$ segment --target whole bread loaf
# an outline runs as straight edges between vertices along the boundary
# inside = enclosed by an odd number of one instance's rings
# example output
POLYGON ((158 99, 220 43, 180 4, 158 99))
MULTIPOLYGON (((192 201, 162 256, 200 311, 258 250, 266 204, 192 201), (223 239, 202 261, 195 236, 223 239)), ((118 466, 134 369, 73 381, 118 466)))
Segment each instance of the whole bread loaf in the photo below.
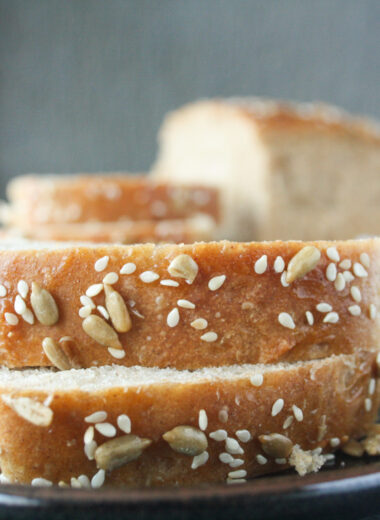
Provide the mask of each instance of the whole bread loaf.
POLYGON ((55 373, 46 369, 19 371, 0 368, 0 462, 4 478, 11 482, 96 488, 105 485, 152 486, 177 485, 217 482, 240 483, 248 477, 294 466, 300 474, 318 470, 325 462, 329 453, 348 440, 365 434, 375 418, 379 395, 374 353, 360 351, 355 355, 343 355, 295 364, 245 365, 197 370, 193 372, 135 367, 103 367, 55 373))
POLYGON ((353 353, 358 349, 377 350, 380 343, 377 310, 380 304, 380 239, 341 242, 279 242, 246 243, 218 242, 175 245, 95 246, 28 242, 2 243, 0 250, 0 364, 10 367, 55 366, 60 368, 100 366, 115 363, 130 366, 135 365, 189 369, 245 363, 270 363, 321 358, 340 353, 353 353))
POLYGON ((153 172, 153 177, 158 181, 190 183, 197 182, 210 184, 222 188, 223 221, 219 237, 236 240, 347 239, 365 235, 377 235, 380 231, 380 211, 378 203, 380 195, 380 135, 378 127, 366 120, 353 117, 334 107, 318 104, 279 102, 271 100, 243 98, 199 101, 181 108, 167 115, 159 134, 160 151, 153 172))

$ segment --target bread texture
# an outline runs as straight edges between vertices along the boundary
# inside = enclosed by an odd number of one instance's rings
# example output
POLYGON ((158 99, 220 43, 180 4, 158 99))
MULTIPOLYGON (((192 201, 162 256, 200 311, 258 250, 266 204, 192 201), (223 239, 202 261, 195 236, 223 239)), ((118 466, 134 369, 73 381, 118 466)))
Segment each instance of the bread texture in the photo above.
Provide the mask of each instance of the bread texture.
POLYGON ((2 209, 3 219, 8 226, 29 230, 33 225, 62 224, 85 222, 114 222, 120 220, 144 221, 184 219, 200 214, 207 215, 216 220, 218 219, 218 194, 216 188, 206 188, 202 185, 183 186, 179 183, 171 184, 156 182, 144 176, 135 176, 124 174, 82 174, 78 175, 26 175, 14 178, 9 184, 6 191, 11 205, 2 209))
POLYGON ((117 243, 121 244, 152 243, 191 243, 197 241, 208 241, 214 237, 216 226, 215 221, 207 215, 201 215, 192 218, 176 220, 142 220, 134 221, 130 220, 111 222, 94 222, 32 225, 25 223, 22 230, 18 228, 6 228, 0 231, 0 239, 24 238, 45 241, 58 241, 83 242, 84 240, 95 243, 117 243))
POLYGON ((302 471, 314 471, 326 461, 325 454, 331 452, 349 438, 358 438, 366 433, 375 418, 379 397, 374 353, 360 352, 355 355, 342 355, 320 360, 288 364, 222 367, 198 370, 193 373, 135 367, 104 367, 55 373, 47 369, 18 371, 0 370, 0 462, 3 474, 10 482, 38 485, 67 484, 77 487, 108 485, 147 486, 184 485, 225 481, 235 483, 242 482, 248 477, 286 468, 290 462, 302 471))
POLYGON ((379 323, 377 313, 380 303, 380 239, 340 242, 276 242, 248 243, 218 242, 175 245, 95 246, 28 242, 2 243, 0 251, 0 364, 10 367, 56 366, 50 350, 67 356, 66 365, 83 368, 110 364, 135 365, 189 369, 247 363, 270 363, 321 358, 336 354, 350 354, 358 349, 377 350, 379 343, 379 323), (45 340, 54 342, 48 353, 43 346, 45 340))
POLYGON ((160 181, 189 183, 202 181, 222 189, 223 220, 219 238, 237 240, 346 239, 379 234, 379 212, 380 136, 379 128, 368 120, 353 117, 334 107, 318 104, 279 102, 271 100, 243 98, 199 101, 176 110, 166 117, 159 134, 160 149, 153 171, 153 177, 160 181))

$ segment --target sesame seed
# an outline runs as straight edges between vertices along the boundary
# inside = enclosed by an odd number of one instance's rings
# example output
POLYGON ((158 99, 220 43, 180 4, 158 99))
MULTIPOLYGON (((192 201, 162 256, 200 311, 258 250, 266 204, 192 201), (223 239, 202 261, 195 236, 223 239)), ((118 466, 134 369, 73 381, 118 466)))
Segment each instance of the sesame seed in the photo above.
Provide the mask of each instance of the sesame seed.
POLYGON ((92 310, 91 306, 87 305, 85 306, 80 308, 78 312, 78 315, 82 318, 86 318, 89 316, 90 316, 92 310))
POLYGON ((86 291, 86 296, 91 297, 92 297, 96 296, 102 292, 103 288, 103 284, 102 283, 98 283, 90 286, 86 291))
POLYGON ((108 351, 111 356, 117 359, 123 359, 126 355, 125 351, 121 349, 117 349, 110 347, 108 347, 108 351))
POLYGON ((229 485, 236 484, 240 484, 245 483, 248 481, 245 479, 231 479, 227 478, 226 481, 227 484, 229 485))
POLYGON ((208 324, 207 320, 206 320, 202 318, 199 318, 195 320, 189 324, 194 328, 198 330, 204 330, 206 327, 207 329, 208 324))
POLYGON ((323 302, 316 305, 317 312, 318 311, 322 313, 326 313, 332 311, 332 307, 330 304, 323 302))
POLYGON ((177 308, 174 308, 168 313, 167 318, 167 325, 172 328, 178 325, 180 317, 179 312, 177 308))
POLYGON ((214 291, 218 290, 224 283, 226 279, 226 275, 219 275, 221 276, 216 276, 212 278, 209 280, 208 285, 209 290, 214 291))
POLYGON ((361 314, 361 310, 360 306, 356 305, 353 305, 348 307, 348 311, 349 311, 351 315, 355 316, 359 316, 361 314))
POLYGON ((205 464, 208 460, 209 459, 209 455, 207 451, 205 451, 200 454, 193 457, 193 460, 191 465, 191 469, 196 469, 201 466, 205 464))
POLYGON ((244 443, 248 442, 252 439, 252 435, 251 434, 248 430, 244 429, 242 430, 240 430, 236 431, 236 435, 239 440, 244 443))
POLYGON ((282 273, 285 267, 285 263, 282 257, 281 256, 277 256, 274 263, 274 269, 276 273, 282 273))
POLYGON ((267 255, 262 255, 255 263, 254 269, 257 274, 262 274, 266 271, 267 267, 267 255))
POLYGON ((117 420, 117 424, 120 430, 122 430, 124 433, 129 434, 131 431, 131 421, 128 415, 124 414, 122 414, 118 416, 117 420))
POLYGON ((372 400, 370 398, 366 398, 364 402, 365 410, 366 412, 370 412, 372 408, 372 400))
POLYGON ((329 442, 330 442, 331 447, 336 447, 340 445, 340 439, 336 437, 335 438, 331 438, 329 442))
POLYGON ((281 397, 274 402, 274 403, 272 407, 271 415, 274 417, 278 415, 282 410, 284 406, 284 401, 281 397))
POLYGON ((263 375, 261 374, 254 374, 250 379, 251 384, 256 387, 258 387, 262 385, 263 381, 263 375))
POLYGON ((346 270, 351 268, 351 266, 352 264, 350 259, 344 259, 344 260, 340 262, 339 267, 346 270))
POLYGON ((81 296, 80 297, 80 301, 83 306, 89 306, 93 309, 96 307, 91 298, 87 296, 83 295, 81 296))
POLYGON ((336 279, 337 273, 337 269, 335 264, 334 263, 330 263, 327 268, 326 271, 326 277, 328 281, 334 282, 336 279))
POLYGON ((334 247, 329 247, 326 251, 328 258, 334 262, 339 262, 340 258, 340 256, 336 248, 334 247))
POLYGON ((360 303, 362 298, 360 289, 356 286, 351 286, 350 291, 352 297, 355 302, 360 303))
POLYGON ((15 312, 20 315, 22 315, 25 311, 26 310, 26 306, 25 302, 19 294, 17 294, 15 298, 14 307, 15 312))
POLYGON ((342 273, 344 278, 347 284, 354 280, 354 277, 351 272, 346 270, 342 273))
POLYGON ((142 273, 141 273, 139 277, 144 283, 151 283, 159 279, 159 275, 158 274, 151 271, 146 271, 142 273))
POLYGON ((229 453, 223 452, 221 453, 220 453, 218 458, 222 463, 229 464, 233 462, 234 460, 234 458, 229 453))
POLYGON ((114 437, 116 434, 116 428, 110 423, 100 422, 102 423, 99 423, 95 424, 95 429, 104 436, 109 437, 114 437))
POLYGON ((225 447, 227 452, 231 454, 243 454, 244 452, 237 440, 229 437, 226 440, 225 447))
POLYGON ((185 299, 180 299, 177 301, 177 305, 180 307, 188 309, 195 309, 195 304, 185 299))
POLYGON ((97 445, 96 441, 93 441, 85 445, 84 448, 85 457, 86 456, 88 460, 94 460, 95 450, 96 452, 97 445))
POLYGON ((106 269, 109 261, 109 256, 105 256, 101 258, 100 258, 95 262, 94 267, 97 272, 100 272, 106 269))
POLYGON ((5 297, 7 294, 7 290, 5 286, 1 284, 0 285, 0 297, 5 297))
POLYGON ((228 478, 234 479, 238 479, 245 478, 247 475, 247 471, 245 470, 237 470, 228 473, 228 478))
POLYGON ((164 279, 166 280, 162 280, 161 279, 160 284, 164 286, 178 287, 179 285, 180 284, 176 281, 168 279, 164 279))
POLYGON ((283 424, 283 429, 285 430, 289 428, 293 422, 294 417, 292 416, 288 416, 285 420, 283 424))
POLYGON ((261 465, 265 465, 268 461, 268 459, 264 456, 260 454, 257 454, 256 457, 256 461, 261 465))
POLYGON ((338 273, 334 285, 336 290, 340 292, 340 291, 344 290, 346 283, 345 279, 342 273, 338 273))
POLYGON ((283 272, 280 279, 281 283, 283 287, 289 287, 289 285, 286 280, 287 278, 287 271, 283 271, 283 272))
POLYGON ((375 305, 374 304, 370 304, 369 307, 369 313, 370 319, 375 320, 376 318, 377 313, 377 309, 375 305))
POLYGON ((85 422, 90 423, 100 423, 105 421, 107 417, 107 413, 104 411, 97 411, 86 417, 84 418, 85 422))
POLYGON ((369 384, 368 391, 369 395, 373 395, 375 393, 376 385, 376 380, 373 378, 371 378, 369 384))
POLYGON ((287 463, 287 460, 284 458, 275 458, 275 463, 279 465, 283 465, 287 463))
POLYGON ((208 342, 214 342, 218 339, 218 335, 214 332, 211 332, 211 331, 202 335, 200 339, 203 341, 208 342))
POLYGON ((92 442, 94 439, 94 428, 93 426, 89 426, 86 430, 84 436, 84 444, 88 444, 92 442))
POLYGON ((105 277, 103 279, 103 283, 109 285, 115 284, 118 281, 119 277, 117 273, 115 272, 109 272, 111 273, 107 273, 105 277))
POLYGON ((333 324, 338 322, 339 321, 339 317, 338 313, 334 312, 330 312, 326 314, 323 320, 324 323, 331 323, 333 324))
POLYGON ((19 321, 18 317, 15 314, 7 312, 4 315, 6 322, 10 325, 17 325, 19 321))
POLYGON ((80 475, 77 480, 80 484, 82 488, 90 488, 90 482, 89 478, 85 475, 80 475))
POLYGON ((292 409, 295 419, 299 422, 301 422, 303 419, 303 412, 298 406, 294 405, 293 404, 292 409))
POLYGON ((291 317, 289 313, 283 312, 278 315, 278 320, 280 324, 284 327, 291 329, 295 329, 295 324, 292 317, 291 317))
POLYGON ((313 312, 307 311, 306 312, 306 318, 309 325, 312 326, 314 323, 314 317, 312 313, 313 312))
POLYGON ((133 262, 129 262, 125 264, 124 264, 120 270, 120 274, 123 275, 128 275, 134 273, 136 270, 136 266, 133 262))
POLYGON ((208 420, 206 412, 203 408, 199 412, 199 416, 198 420, 199 428, 203 431, 205 431, 207 428, 208 424, 208 420))
POLYGON ((209 436, 214 440, 219 442, 227 439, 227 434, 226 430, 220 429, 210 433, 209 436))
POLYGON ((360 261, 366 269, 370 267, 370 259, 368 254, 364 252, 360 254, 360 261))
POLYGON ((355 275, 356 276, 361 278, 369 276, 366 270, 360 263, 356 262, 353 267, 353 271, 355 275))
POLYGON ((54 484, 51 481, 43 478, 35 478, 31 481, 31 485, 34 487, 50 487, 54 484))
POLYGON ((105 478, 105 471, 102 469, 101 469, 92 477, 91 482, 91 487, 95 489, 99 488, 104 484, 105 478))
POLYGON ((98 305, 97 308, 98 312, 107 320, 109 319, 109 314, 105 307, 101 305, 98 305))
POLYGON ((17 287, 18 291, 22 298, 26 298, 29 290, 29 288, 28 284, 24 280, 20 280, 17 285, 17 287))
POLYGON ((240 466, 244 464, 244 460, 243 459, 235 458, 237 459, 233 459, 229 464, 229 465, 231 468, 235 468, 240 466))
POLYGON ((34 316, 31 310, 27 308, 21 316, 25 322, 26 322, 32 325, 34 324, 34 316))

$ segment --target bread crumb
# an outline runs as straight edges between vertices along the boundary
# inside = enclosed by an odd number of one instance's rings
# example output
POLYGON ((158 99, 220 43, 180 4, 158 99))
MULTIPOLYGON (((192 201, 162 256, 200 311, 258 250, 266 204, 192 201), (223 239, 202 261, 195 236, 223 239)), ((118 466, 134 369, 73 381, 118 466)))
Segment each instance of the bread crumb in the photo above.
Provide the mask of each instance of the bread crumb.
POLYGON ((324 465, 327 459, 325 455, 314 453, 310 450, 304 451, 306 450, 301 449, 299 445, 295 445, 292 450, 291 454, 289 458, 289 464, 294 467, 297 472, 301 477, 307 474, 307 473, 316 472, 324 465))
POLYGON ((380 455, 380 423, 372 426, 367 437, 361 441, 362 446, 367 454, 373 456, 380 455))

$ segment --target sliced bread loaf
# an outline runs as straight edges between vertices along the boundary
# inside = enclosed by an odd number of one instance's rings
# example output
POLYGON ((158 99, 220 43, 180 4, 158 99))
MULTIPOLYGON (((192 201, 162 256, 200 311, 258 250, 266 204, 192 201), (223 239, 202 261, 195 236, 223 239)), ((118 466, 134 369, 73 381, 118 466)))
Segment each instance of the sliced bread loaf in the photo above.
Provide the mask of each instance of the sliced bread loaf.
POLYGON ((380 134, 378 129, 368 121, 353 117, 332 106, 276 102, 270 99, 240 99, 203 101, 191 104, 169 114, 160 131, 160 150, 154 169, 154 178, 160 181, 191 183, 202 182, 222 188, 223 209, 222 239, 245 240, 301 239, 305 240, 354 238, 360 235, 375 235, 380 233, 380 211, 378 203, 380 195, 380 134))
POLYGON ((380 304, 380 239, 343 242, 279 242, 247 243, 219 242, 178 245, 95 246, 24 242, 0 243, 0 364, 11 367, 55 365, 59 368, 86 367, 115 363, 129 366, 136 365, 193 369, 207 366, 243 363, 269 363, 320 358, 339 353, 352 353, 358 349, 377 350, 380 343, 377 310, 380 304))
POLYGON ((247 477, 283 469, 293 464, 301 474, 319 469, 326 459, 325 455, 349 439, 360 437, 369 429, 376 415, 379 397, 374 353, 363 352, 356 355, 341 355, 321 360, 269 366, 248 365, 203 369, 192 372, 134 367, 104 367, 55 373, 47 369, 17 370, 0 369, 0 463, 3 474, 9 481, 36 485, 67 484, 77 487, 99 487, 104 484, 138 486, 184 485, 225 481, 235 483, 244 481, 247 477))

